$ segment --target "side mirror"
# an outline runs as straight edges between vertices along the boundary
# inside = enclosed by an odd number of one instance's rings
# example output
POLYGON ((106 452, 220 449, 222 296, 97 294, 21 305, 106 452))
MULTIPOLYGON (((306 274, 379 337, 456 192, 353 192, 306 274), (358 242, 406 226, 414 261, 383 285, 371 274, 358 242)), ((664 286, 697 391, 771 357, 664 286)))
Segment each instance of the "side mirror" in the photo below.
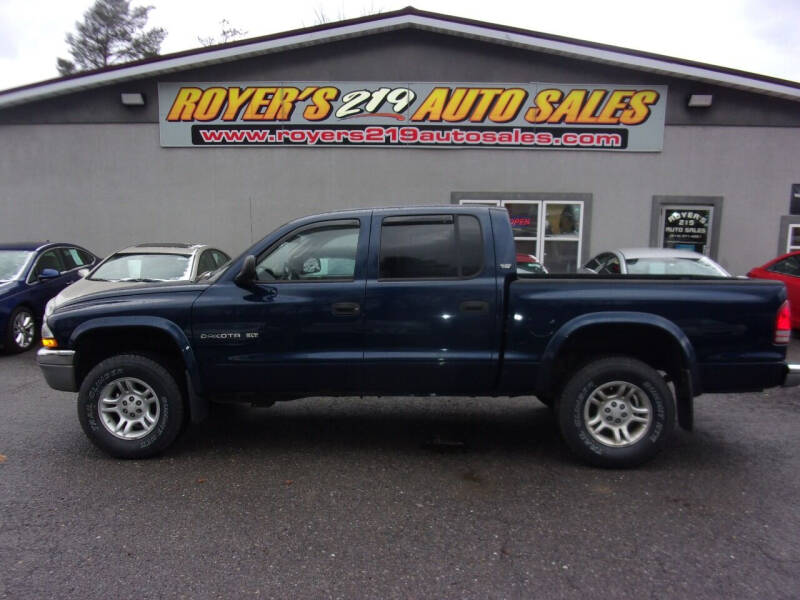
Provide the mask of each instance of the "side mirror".
POLYGON ((38 280, 41 282, 52 280, 56 278, 60 277, 61 274, 58 270, 50 268, 44 268, 38 276, 38 280))
POLYGON ((234 282, 241 287, 247 287, 256 279, 255 256, 249 254, 244 260, 241 269, 234 279, 234 282))
POLYGON ((84 278, 90 273, 90 269, 86 268, 82 268, 77 271, 77 273, 80 278, 84 278))

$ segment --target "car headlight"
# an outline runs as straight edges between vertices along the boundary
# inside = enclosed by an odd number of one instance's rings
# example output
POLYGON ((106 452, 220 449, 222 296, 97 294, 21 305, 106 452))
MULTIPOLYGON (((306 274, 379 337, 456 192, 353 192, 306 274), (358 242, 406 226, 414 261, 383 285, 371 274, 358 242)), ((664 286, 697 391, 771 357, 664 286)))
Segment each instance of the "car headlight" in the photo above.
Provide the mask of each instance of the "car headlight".
POLYGON ((53 313, 55 306, 55 298, 54 298, 50 300, 49 300, 45 306, 44 315, 46 317, 47 317, 53 313))

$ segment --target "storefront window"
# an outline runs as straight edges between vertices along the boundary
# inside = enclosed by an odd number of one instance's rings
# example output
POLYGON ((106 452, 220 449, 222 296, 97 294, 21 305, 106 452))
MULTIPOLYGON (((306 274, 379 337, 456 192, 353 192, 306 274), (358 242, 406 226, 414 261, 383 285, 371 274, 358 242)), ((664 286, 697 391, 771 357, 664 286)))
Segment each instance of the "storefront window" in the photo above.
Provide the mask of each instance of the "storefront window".
POLYGON ((474 204, 502 206, 508 210, 516 246, 517 253, 534 255, 552 273, 576 273, 580 263, 583 222, 583 202, 569 202, 545 200, 503 200, 481 199, 461 199, 459 204, 466 205, 474 204))
POLYGON ((787 252, 790 252, 800 250, 800 224, 795 225, 789 225, 789 231, 787 252))
POLYGON ((508 210, 513 232, 515 238, 520 238, 537 239, 539 220, 539 202, 532 202, 504 202, 503 206, 508 210))

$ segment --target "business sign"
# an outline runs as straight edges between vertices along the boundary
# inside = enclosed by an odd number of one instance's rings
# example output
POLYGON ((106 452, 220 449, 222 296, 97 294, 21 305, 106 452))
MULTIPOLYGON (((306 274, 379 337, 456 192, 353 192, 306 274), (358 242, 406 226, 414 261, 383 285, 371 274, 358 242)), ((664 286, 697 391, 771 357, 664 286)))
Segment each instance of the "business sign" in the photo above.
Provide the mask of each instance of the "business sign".
POLYGON ((557 149, 624 151, 658 151, 662 150, 667 87, 663 86, 531 84, 408 83, 386 82, 159 83, 160 145, 167 147, 297 146, 306 147, 459 147, 557 149))
POLYGON ((662 223, 663 247, 690 250, 705 254, 708 254, 713 207, 688 207, 676 206, 662 208, 662 223))

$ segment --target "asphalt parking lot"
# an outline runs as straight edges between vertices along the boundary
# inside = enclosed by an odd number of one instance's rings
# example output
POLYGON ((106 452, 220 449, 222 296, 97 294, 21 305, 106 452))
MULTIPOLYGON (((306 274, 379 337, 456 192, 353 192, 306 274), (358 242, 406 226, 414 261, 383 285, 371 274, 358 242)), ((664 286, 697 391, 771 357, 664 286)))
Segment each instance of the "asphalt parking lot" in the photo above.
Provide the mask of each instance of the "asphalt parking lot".
MULTIPOLYGON (((0 598, 414 598, 796 598, 800 589, 800 387, 734 396, 706 396, 697 400, 695 433, 678 431, 662 456, 635 471, 606 471, 586 467, 572 459, 557 437, 550 412, 533 399, 307 399, 263 409, 235 408, 217 412, 207 423, 191 428, 166 456, 141 462, 110 459, 87 442, 78 423, 73 395, 48 389, 31 353, 0 358, 0 598)), ((800 363, 800 341, 794 339, 790 354, 800 363)))

